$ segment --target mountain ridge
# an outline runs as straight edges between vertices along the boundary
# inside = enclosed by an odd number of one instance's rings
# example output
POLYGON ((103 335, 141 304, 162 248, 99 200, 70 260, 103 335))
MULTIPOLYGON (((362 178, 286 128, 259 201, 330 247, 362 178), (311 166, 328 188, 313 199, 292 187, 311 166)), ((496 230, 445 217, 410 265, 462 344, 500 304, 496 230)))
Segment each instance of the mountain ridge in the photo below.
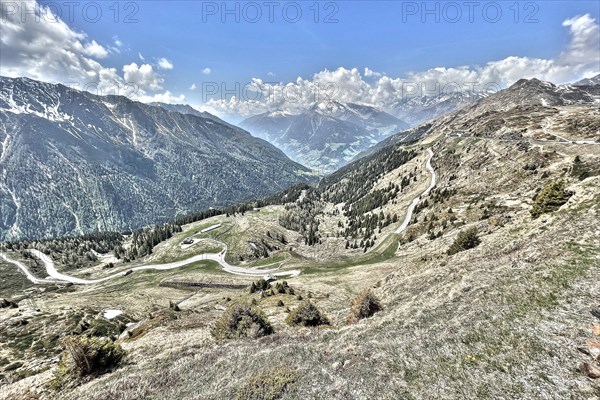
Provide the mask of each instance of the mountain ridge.
POLYGON ((407 128, 408 124, 385 112, 369 106, 350 103, 345 104, 335 101, 316 103, 303 112, 291 113, 279 110, 267 112, 246 119, 240 123, 241 127, 279 147, 291 158, 307 166, 326 172, 330 172, 344 165, 356 154, 392 134, 407 128))
POLYGON ((295 183, 313 180, 308 169, 288 159, 279 149, 239 128, 214 118, 168 111, 162 107, 140 103, 121 96, 100 96, 56 85, 25 79, 0 77, 0 140, 2 144, 0 158, 0 208, 2 216, 0 223, 0 238, 12 240, 21 238, 44 237, 107 230, 121 230, 170 219, 187 212, 228 204, 278 191, 295 183))

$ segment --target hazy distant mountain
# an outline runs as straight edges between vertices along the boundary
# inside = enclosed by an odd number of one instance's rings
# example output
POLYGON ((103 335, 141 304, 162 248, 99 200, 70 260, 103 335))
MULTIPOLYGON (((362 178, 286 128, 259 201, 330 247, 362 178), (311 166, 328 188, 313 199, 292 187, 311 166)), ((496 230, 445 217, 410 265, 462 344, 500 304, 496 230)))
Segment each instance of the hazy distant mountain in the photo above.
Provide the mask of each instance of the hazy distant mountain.
POLYGON ((586 78, 574 83, 573 85, 578 86, 591 86, 600 85, 600 74, 597 75, 591 78, 586 78))
POLYGON ((457 92, 434 96, 410 97, 406 99, 400 99, 392 105, 390 113, 412 125, 410 126, 415 126, 443 115, 452 112, 470 104, 486 96, 484 94, 472 92, 457 92))
POLYGON ((270 112, 251 117, 243 121, 240 126, 253 134, 266 140, 282 149, 290 158, 312 168, 325 172, 334 170, 344 165, 357 154, 392 134, 408 128, 408 124, 389 114, 366 105, 347 104, 331 101, 317 104, 306 111, 298 114, 281 111, 270 112))
POLYGON ((139 103, 120 96, 98 96, 64 87, 23 78, 16 79, 0 77, 0 230, 0 240, 82 233, 98 230, 120 230, 153 222, 172 219, 175 215, 264 195, 284 188, 296 182, 307 180, 308 169, 292 161, 272 145, 207 113, 200 113, 186 106, 156 106, 139 103))

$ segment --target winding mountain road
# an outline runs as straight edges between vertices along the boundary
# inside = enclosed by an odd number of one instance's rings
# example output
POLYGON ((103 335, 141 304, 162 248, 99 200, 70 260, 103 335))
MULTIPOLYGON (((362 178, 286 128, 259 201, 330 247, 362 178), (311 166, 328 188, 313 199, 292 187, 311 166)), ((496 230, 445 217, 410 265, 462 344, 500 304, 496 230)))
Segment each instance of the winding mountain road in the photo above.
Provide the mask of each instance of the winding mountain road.
POLYGON ((600 145, 600 142, 593 141, 587 140, 575 140, 566 138, 555 133, 550 131, 553 126, 553 122, 551 117, 546 117, 542 125, 542 129, 545 134, 553 136, 558 138, 565 142, 573 144, 583 144, 600 145))
POLYGON ((407 228, 409 224, 415 209, 417 205, 423 197, 430 193, 431 190, 435 187, 437 180, 437 176, 435 171, 431 164, 431 161, 433 156, 433 152, 430 147, 427 149, 429 156, 426 165, 427 170, 431 173, 431 181, 429 187, 412 201, 408 208, 405 218, 403 222, 400 226, 395 232, 396 234, 400 234, 404 232, 407 228))
POLYGON ((120 277, 127 276, 131 271, 152 270, 169 270, 179 268, 196 262, 209 260, 217 262, 226 272, 237 275, 248 276, 263 276, 267 274, 275 276, 287 276, 294 277, 300 274, 300 270, 279 271, 276 269, 263 270, 257 269, 250 269, 231 265, 225 261, 225 255, 227 252, 227 245, 212 239, 202 239, 205 240, 211 240, 224 246, 224 249, 219 253, 209 253, 196 255, 184 260, 162 264, 148 264, 135 267, 98 279, 84 279, 71 276, 58 272, 55 267, 54 263, 50 257, 38 250, 34 249, 29 250, 30 254, 41 260, 44 264, 48 275, 55 280, 36 278, 27 267, 21 262, 8 258, 5 254, 0 254, 1 258, 10 263, 14 264, 23 271, 29 280, 36 284, 63 282, 69 282, 75 284, 88 285, 102 283, 120 277))
MULTIPOLYGON (((56 268, 52 259, 47 255, 36 249, 28 250, 32 255, 40 260, 44 265, 49 278, 41 279, 35 277, 24 263, 10 258, 4 254, 0 253, 0 258, 17 266, 33 284, 44 284, 62 282, 69 282, 74 284, 87 285, 97 284, 121 277, 127 276, 132 272, 144 270, 171 270, 202 261, 208 260, 217 262, 225 272, 237 275, 248 276, 263 276, 267 274, 275 276, 287 276, 294 277, 300 274, 299 270, 280 271, 276 269, 250 269, 231 265, 224 259, 228 249, 226 244, 213 239, 200 239, 194 243, 201 241, 213 241, 225 247, 220 253, 199 254, 184 260, 169 263, 140 265, 120 272, 96 279, 86 279, 70 276, 59 272, 56 268)), ((426 163, 426 168, 431 174, 431 181, 429 187, 412 201, 402 224, 394 233, 400 234, 407 229, 417 204, 435 187, 437 179, 436 173, 431 164, 433 152, 429 147, 428 150, 429 157, 426 163)))
POLYGON ((14 260, 10 258, 4 253, 0 253, 0 258, 4 260, 4 261, 8 263, 13 264, 19 268, 25 275, 28 280, 35 284, 43 284, 56 283, 56 281, 48 279, 40 279, 34 276, 30 271, 26 265, 20 261, 14 260))

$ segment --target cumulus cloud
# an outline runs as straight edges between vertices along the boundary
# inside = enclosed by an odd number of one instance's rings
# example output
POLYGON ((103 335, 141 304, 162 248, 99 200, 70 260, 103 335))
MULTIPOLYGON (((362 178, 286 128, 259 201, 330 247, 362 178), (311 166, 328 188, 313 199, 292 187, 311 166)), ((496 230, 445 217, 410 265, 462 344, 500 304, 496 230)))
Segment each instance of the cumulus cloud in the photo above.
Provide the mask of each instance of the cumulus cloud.
POLYGON ((197 89, 197 87, 195 83, 193 83, 189 88, 189 90, 193 91, 197 89))
POLYGON ((89 40, 86 34, 75 31, 58 18, 46 7, 38 5, 35 1, 31 0, 12 4, 16 9, 6 6, 1 8, 0 41, 2 49, 0 53, 0 62, 2 66, 2 74, 8 76, 23 76, 46 81, 85 85, 93 82, 100 88, 112 87, 119 78, 113 69, 106 68, 96 60, 108 57, 108 50, 93 40, 89 40), (33 14, 26 14, 22 17, 20 10, 21 6, 33 14))
POLYGON ((382 76, 383 74, 372 70, 367 67, 365 67, 364 72, 364 76, 369 78, 373 77, 378 78, 382 76))
MULTIPOLYGON (((439 67, 410 73, 402 77, 392 77, 368 68, 360 71, 356 68, 340 68, 320 71, 308 79, 299 77, 292 82, 271 83, 255 78, 232 97, 222 98, 218 96, 206 102, 203 108, 218 114, 250 115, 275 109, 294 111, 303 110, 317 102, 332 100, 368 104, 385 109, 391 108, 411 90, 417 87, 425 95, 453 90, 496 90, 511 84, 519 79, 533 77, 558 83, 565 83, 596 75, 600 70, 598 47, 600 40, 600 27, 595 19, 587 14, 567 19, 562 24, 571 39, 564 50, 552 59, 533 58, 515 55, 476 66, 439 67)), ((138 53, 139 60, 125 65, 120 69, 105 66, 101 62, 113 53, 118 53, 123 44, 116 35, 107 47, 73 29, 53 14, 48 7, 39 5, 35 0, 24 0, 11 5, 26 8, 36 14, 23 14, 8 7, 2 7, 0 34, 2 74, 8 76, 24 76, 48 82, 59 82, 83 88, 91 86, 100 94, 123 92, 124 87, 135 87, 130 97, 145 101, 182 102, 186 98, 164 90, 164 78, 155 70, 172 70, 173 62, 161 57, 154 66, 146 61, 142 54, 138 53)), ((201 72, 206 75, 212 74, 212 70, 206 66, 201 72)), ((188 89, 195 90, 195 84, 188 89)))
POLYGON ((158 66, 160 69, 167 70, 172 70, 173 68, 174 67, 172 62, 165 58, 161 58, 158 62, 158 66))
POLYGON ((174 96, 170 91, 166 91, 163 93, 159 93, 152 95, 147 95, 137 96, 136 100, 146 103, 159 102, 173 104, 180 104, 185 102, 186 98, 184 95, 174 96))
POLYGON ((325 70, 317 73, 310 79, 297 78, 295 82, 268 84, 255 78, 234 97, 228 98, 214 98, 206 102, 204 108, 208 111, 223 115, 238 115, 245 116, 277 109, 284 109, 292 112, 308 108, 316 102, 331 100, 369 104, 384 109, 390 109, 409 95, 433 95, 456 91, 472 91, 483 92, 496 91, 509 85, 522 78, 536 78, 561 84, 596 75, 600 70, 600 56, 598 50, 600 39, 600 29, 598 24, 590 15, 586 14, 565 20, 562 25, 568 29, 570 41, 565 50, 553 59, 546 59, 512 56, 477 66, 440 67, 409 73, 405 76, 396 78, 365 68, 362 76, 358 69, 339 68, 333 71, 325 70))
MULTIPOLYGON (((132 63, 123 66, 121 72, 117 68, 104 66, 100 61, 106 58, 112 53, 119 53, 124 43, 115 35, 107 48, 86 35, 71 28, 62 20, 51 12, 51 8, 39 4, 34 0, 26 0, 1 6, 0 42, 1 46, 0 59, 3 75, 13 77, 25 76, 30 78, 48 82, 62 83, 76 89, 85 90, 99 94, 121 94, 142 101, 182 102, 186 97, 173 95, 170 91, 154 94, 147 92, 163 90, 164 80, 149 63, 138 64, 132 63)), ((172 62, 163 58, 158 61, 158 68, 173 69, 172 62)), ((140 52, 140 59, 144 59, 140 52)))
POLYGON ((581 71, 589 73, 590 69, 597 73, 600 68, 599 51, 600 37, 600 27, 590 15, 579 16, 565 20, 562 25, 569 28, 571 37, 571 41, 565 50, 558 59, 558 64, 565 66, 573 65, 581 71))
POLYGON ((123 66, 124 78, 127 83, 132 84, 143 90, 158 90, 162 88, 163 79, 158 76, 153 69, 152 65, 148 64, 143 64, 139 66, 135 63, 131 63, 131 64, 123 66))
POLYGON ((104 58, 108 56, 108 52, 103 46, 99 45, 96 41, 92 40, 92 41, 82 46, 82 53, 91 57, 98 58, 104 58))

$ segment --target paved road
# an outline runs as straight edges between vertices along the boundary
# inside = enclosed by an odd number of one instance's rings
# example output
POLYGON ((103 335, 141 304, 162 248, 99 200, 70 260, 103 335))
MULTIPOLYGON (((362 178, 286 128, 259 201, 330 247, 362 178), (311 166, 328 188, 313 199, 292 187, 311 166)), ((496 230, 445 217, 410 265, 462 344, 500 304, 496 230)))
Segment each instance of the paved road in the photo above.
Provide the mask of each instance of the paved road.
POLYGON ((429 156, 426 165, 427 170, 431 173, 431 182, 428 188, 413 200, 408 208, 406 216, 403 222, 400 226, 395 232, 396 234, 400 234, 406 230, 409 224, 413 214, 415 208, 422 198, 423 197, 430 193, 430 192, 435 186, 437 181, 437 177, 436 173, 431 164, 431 162, 433 155, 433 151, 429 148, 427 149, 429 156))
POLYGON ((1 253, 0 256, 8 262, 13 263, 23 271, 29 280, 36 284, 58 282, 56 281, 68 282, 85 285, 96 284, 120 277, 126 276, 130 271, 153 270, 169 270, 178 268, 201 261, 209 260, 217 262, 226 272, 237 275, 261 277, 268 274, 275 276, 287 276, 294 277, 300 274, 300 270, 279 271, 276 269, 250 269, 231 265, 225 261, 225 256, 228 248, 225 244, 212 239, 202 239, 216 242, 224 246, 224 250, 219 253, 212 253, 196 255, 187 259, 175 262, 162 264, 152 264, 142 265, 101 278, 97 279, 85 279, 74 277, 58 272, 55 267, 54 263, 50 257, 38 250, 34 249, 28 250, 31 254, 39 259, 44 263, 47 274, 55 280, 39 279, 35 277, 23 263, 13 260, 1 253))
POLYGON ((39 279, 33 275, 25 264, 19 261, 11 259, 6 255, 0 252, 0 257, 7 262, 16 265, 24 273, 28 280, 29 280, 35 284, 43 284, 56 283, 56 281, 48 279, 39 279))
POLYGON ((580 140, 581 141, 575 141, 561 136, 555 133, 551 132, 550 131, 550 130, 553 126, 553 122, 551 117, 546 117, 542 125, 542 129, 544 133, 558 138, 565 142, 573 144, 587 144, 600 145, 600 142, 580 140))

